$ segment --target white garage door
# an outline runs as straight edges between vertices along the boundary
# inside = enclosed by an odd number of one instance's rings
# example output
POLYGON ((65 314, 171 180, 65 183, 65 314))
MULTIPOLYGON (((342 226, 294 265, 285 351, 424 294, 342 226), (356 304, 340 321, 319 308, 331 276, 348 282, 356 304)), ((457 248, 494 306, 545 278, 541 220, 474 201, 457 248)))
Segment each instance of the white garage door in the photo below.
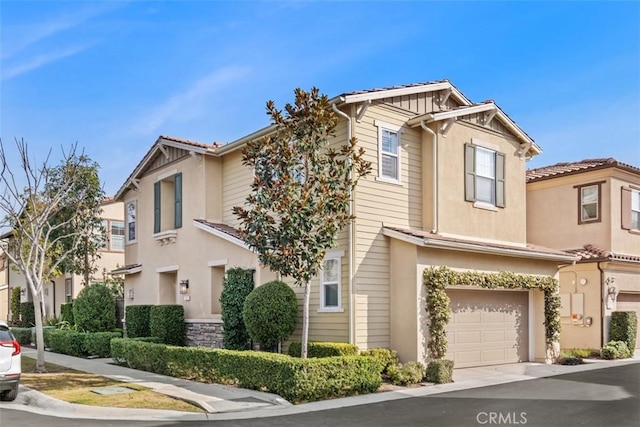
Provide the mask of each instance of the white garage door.
POLYGON ((446 357, 455 361, 454 367, 467 367, 528 361, 528 291, 468 290, 447 290, 450 299, 451 319, 447 327, 448 352, 446 357))
MULTIPOLYGON (((637 317, 640 321, 640 294, 624 293, 620 293, 617 298, 616 311, 634 311, 637 313, 637 317)), ((638 333, 636 340, 636 349, 640 349, 640 326, 637 331, 638 333)))

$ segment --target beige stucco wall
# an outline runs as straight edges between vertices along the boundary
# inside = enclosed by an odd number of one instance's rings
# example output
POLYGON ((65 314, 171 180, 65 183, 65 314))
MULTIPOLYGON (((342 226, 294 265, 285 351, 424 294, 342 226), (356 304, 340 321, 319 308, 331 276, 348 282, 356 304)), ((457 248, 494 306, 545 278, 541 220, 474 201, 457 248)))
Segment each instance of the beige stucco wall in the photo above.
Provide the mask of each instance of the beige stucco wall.
MULTIPOLYGON (((613 169, 610 181, 611 190, 610 194, 611 216, 611 248, 614 252, 640 256, 640 232, 627 230, 621 228, 621 220, 622 214, 621 209, 622 205, 621 200, 621 188, 628 188, 631 186, 636 189, 640 189, 640 174, 634 174, 617 169, 613 169)), ((630 214, 625 211, 625 215, 630 214)))

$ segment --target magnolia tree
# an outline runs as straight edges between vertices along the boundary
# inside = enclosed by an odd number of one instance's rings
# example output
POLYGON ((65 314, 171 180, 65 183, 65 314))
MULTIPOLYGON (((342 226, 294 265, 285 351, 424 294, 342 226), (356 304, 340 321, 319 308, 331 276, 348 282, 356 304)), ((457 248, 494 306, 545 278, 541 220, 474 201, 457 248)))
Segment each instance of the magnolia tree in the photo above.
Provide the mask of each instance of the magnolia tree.
POLYGON ((78 153, 75 144, 68 152, 63 151, 61 163, 55 167, 49 164, 49 153, 41 164, 36 164, 30 159, 26 143, 22 140, 16 140, 18 160, 13 162, 8 158, 4 143, 0 139, 0 186, 0 228, 3 232, 0 246, 14 267, 20 271, 32 295, 35 313, 37 353, 36 371, 45 372, 44 359, 42 297, 43 285, 60 272, 64 264, 76 256, 83 243, 95 234, 96 218, 100 215, 99 204, 103 193, 94 189, 97 179, 97 165, 82 153, 78 153), (92 203, 87 202, 91 198, 96 198, 92 203))
POLYGON ((360 178, 370 173, 371 163, 364 160, 364 150, 357 147, 355 137, 336 147, 333 143, 338 119, 326 95, 320 95, 316 87, 309 92, 296 88, 294 104, 287 104, 283 111, 276 109, 273 101, 267 102, 267 113, 274 125, 274 133, 261 140, 248 143, 243 152, 243 163, 255 170, 252 191, 247 198, 244 207, 234 207, 233 212, 240 220, 240 234, 251 248, 257 252, 261 263, 284 276, 292 278, 297 286, 304 286, 302 342, 302 358, 307 356, 309 313, 310 281, 318 274, 327 250, 336 246, 339 231, 354 218, 350 208, 351 194, 360 178))

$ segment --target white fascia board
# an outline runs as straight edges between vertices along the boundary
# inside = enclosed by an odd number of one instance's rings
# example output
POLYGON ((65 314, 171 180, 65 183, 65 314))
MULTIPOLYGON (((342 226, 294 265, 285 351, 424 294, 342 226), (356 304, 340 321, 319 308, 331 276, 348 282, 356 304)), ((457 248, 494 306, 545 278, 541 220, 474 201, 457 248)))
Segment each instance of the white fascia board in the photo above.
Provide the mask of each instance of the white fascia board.
POLYGON ((194 146, 194 145, 185 144, 178 142, 164 139, 160 139, 162 145, 177 148, 182 149, 186 151, 191 151, 200 154, 212 154, 211 149, 203 147, 194 146))
POLYGON ((404 233, 386 228, 383 228, 383 235, 389 237, 397 239, 402 241, 420 246, 422 247, 424 239, 420 237, 408 235, 404 233))
POLYGON ((276 125, 273 124, 268 126, 241 138, 226 144, 220 147, 215 150, 215 154, 220 155, 226 154, 241 148, 247 143, 253 140, 264 137, 276 131, 276 125))
POLYGON ((121 274, 126 275, 138 273, 142 271, 142 266, 135 266, 137 267, 127 268, 120 268, 110 271, 109 274, 114 275, 119 275, 121 274))
POLYGON ((521 139, 523 143, 531 143, 531 147, 530 150, 536 151, 536 154, 540 154, 542 151, 532 139, 518 126, 499 108, 498 109, 496 116, 501 120, 504 125, 508 128, 517 136, 521 139))
POLYGON ((237 245, 249 251, 254 252, 244 241, 214 228, 208 226, 199 222, 194 220, 193 225, 197 228, 229 242, 237 245))
POLYGON ((486 103, 488 104, 483 104, 460 108, 453 110, 427 114, 427 118, 428 116, 427 122, 432 122, 454 118, 467 115, 475 114, 487 111, 496 110, 497 108, 494 103, 486 103))
POLYGON ((166 273, 179 271, 179 265, 169 265, 171 266, 167 266, 156 268, 156 273, 166 273))
POLYGON ((413 94, 423 92, 433 92, 448 89, 452 89, 454 96, 461 102, 465 104, 469 104, 469 101, 454 87, 448 82, 442 82, 438 83, 435 83, 417 86, 405 87, 393 89, 389 89, 350 95, 347 95, 341 98, 345 104, 355 103, 368 100, 374 100, 386 98, 413 94))

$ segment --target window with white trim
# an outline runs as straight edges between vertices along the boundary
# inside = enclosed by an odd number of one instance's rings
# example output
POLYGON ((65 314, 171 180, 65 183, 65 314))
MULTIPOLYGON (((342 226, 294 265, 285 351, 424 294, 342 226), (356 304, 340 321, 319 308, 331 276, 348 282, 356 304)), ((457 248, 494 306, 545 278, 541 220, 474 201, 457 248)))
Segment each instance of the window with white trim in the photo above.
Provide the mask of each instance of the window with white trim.
POLYGON ((578 224, 584 224, 597 222, 601 222, 601 185, 604 181, 602 182, 591 183, 587 184, 574 186, 578 191, 578 224))
POLYGON ((102 222, 102 229, 99 237, 101 245, 101 249, 109 251, 123 251, 125 244, 125 223, 122 221, 104 219, 102 222))
POLYGON ((621 214, 622 215, 621 222, 622 228, 626 230, 632 230, 635 232, 640 231, 640 190, 635 187, 621 187, 622 193, 621 201, 622 199, 621 214))
POLYGON ((475 144, 465 144, 465 200, 477 203, 480 207, 485 206, 505 207, 505 155, 494 150, 477 145, 475 144))
POLYGON ((125 202, 126 228, 125 230, 126 234, 126 240, 125 238, 127 244, 137 242, 137 200, 132 200, 125 202))
POLYGON ((376 120, 374 124, 378 127, 379 156, 378 161, 378 177, 384 180, 396 181, 400 181, 401 173, 400 126, 393 125, 376 120))
POLYGON ((341 299, 341 259, 345 252, 338 252, 328 253, 323 261, 320 276, 320 311, 333 311, 342 310, 341 299))
POLYGON ((631 195, 631 228, 635 230, 640 230, 640 191, 636 190, 632 190, 631 195))

